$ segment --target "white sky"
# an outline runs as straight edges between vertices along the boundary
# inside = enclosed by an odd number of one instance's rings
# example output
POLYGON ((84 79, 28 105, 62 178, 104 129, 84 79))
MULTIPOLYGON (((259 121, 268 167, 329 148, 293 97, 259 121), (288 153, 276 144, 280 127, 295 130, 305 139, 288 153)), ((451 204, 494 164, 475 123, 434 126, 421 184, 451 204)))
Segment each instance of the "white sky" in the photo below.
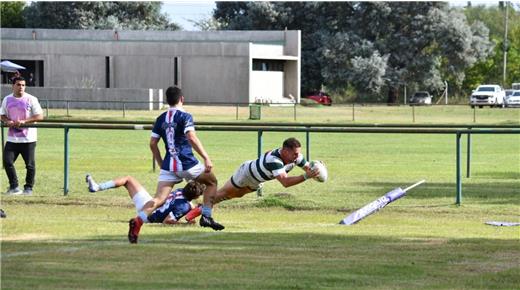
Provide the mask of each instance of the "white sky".
POLYGON ((202 1, 163 1, 162 12, 168 14, 170 20, 182 26, 183 30, 191 31, 193 30, 197 30, 189 20, 193 20, 197 21, 208 18, 212 15, 213 10, 216 6, 214 1, 202 1))

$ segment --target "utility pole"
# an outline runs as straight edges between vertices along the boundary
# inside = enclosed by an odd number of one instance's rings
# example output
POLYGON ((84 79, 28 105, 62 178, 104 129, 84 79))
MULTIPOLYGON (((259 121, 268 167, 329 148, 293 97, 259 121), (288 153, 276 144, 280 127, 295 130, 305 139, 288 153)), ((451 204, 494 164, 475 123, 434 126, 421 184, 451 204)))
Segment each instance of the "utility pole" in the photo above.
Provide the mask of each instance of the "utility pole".
POLYGON ((504 1, 505 7, 505 26, 504 37, 503 48, 504 52, 503 61, 503 86, 505 89, 506 85, 506 80, 507 60, 507 50, 509 45, 508 40, 508 13, 509 1, 504 1))

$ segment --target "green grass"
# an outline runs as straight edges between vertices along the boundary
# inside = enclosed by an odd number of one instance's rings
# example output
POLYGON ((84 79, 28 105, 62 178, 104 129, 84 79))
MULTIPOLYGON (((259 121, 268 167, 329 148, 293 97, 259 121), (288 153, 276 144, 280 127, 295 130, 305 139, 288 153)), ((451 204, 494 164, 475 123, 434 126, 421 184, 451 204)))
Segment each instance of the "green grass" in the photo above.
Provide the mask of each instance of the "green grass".
MULTIPOLYGON (((517 289, 520 284, 520 232, 518 227, 494 227, 483 224, 490 220, 520 222, 520 135, 473 135, 472 140, 472 177, 463 179, 463 204, 455 207, 455 137, 451 135, 343 134, 311 134, 311 158, 323 160, 329 169, 329 181, 323 184, 312 181, 290 188, 284 188, 276 182, 266 182, 263 197, 259 198, 253 193, 242 198, 224 202, 215 208, 215 217, 227 227, 222 233, 195 226, 144 225, 138 246, 128 244, 126 237, 128 219, 135 213, 132 203, 123 188, 92 194, 86 192, 83 176, 89 171, 100 181, 119 175, 135 175, 151 193, 155 189, 157 173, 152 172, 151 155, 148 148, 149 131, 70 130, 70 194, 63 197, 63 129, 39 129, 35 195, 31 197, 2 196, 2 207, 9 217, 1 220, 1 289, 350 289, 517 289), (349 213, 396 187, 409 185, 424 178, 427 183, 411 191, 408 195, 353 226, 341 226, 337 223, 349 213)), ((223 184, 243 160, 256 158, 256 132, 212 132, 202 131, 197 133, 212 158, 219 184, 223 184)), ((465 123, 464 118, 431 108, 424 123, 465 123)), ((479 113, 489 112, 486 123, 514 123, 515 111, 482 109, 479 113)), ((335 120, 342 117, 332 108, 310 108, 309 115, 322 116, 312 122, 335 120)), ((264 133, 264 150, 277 147, 288 136, 283 133, 264 133)), ((394 108, 378 112, 389 122, 408 122, 402 118, 391 117, 394 108)), ((23 159, 16 164, 20 178, 24 180, 23 159)), ((0 174, 1 189, 7 186, 6 174, 0 174)), ((210 121, 210 117, 200 112, 200 120, 210 121)), ((141 117, 153 119, 153 115, 143 112, 141 117)), ((303 132, 294 137, 305 140, 303 132)), ((98 114, 97 118, 117 118, 98 114)))

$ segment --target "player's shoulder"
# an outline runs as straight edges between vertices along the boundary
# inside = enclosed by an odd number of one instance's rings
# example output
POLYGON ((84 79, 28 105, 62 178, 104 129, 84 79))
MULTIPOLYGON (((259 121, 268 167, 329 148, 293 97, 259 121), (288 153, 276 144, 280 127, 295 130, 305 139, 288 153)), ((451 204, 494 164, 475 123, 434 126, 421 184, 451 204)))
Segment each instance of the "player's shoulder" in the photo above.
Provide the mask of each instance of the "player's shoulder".
POLYGON ((162 112, 156 119, 156 122, 160 122, 165 120, 165 117, 167 113, 167 111, 164 111, 166 112, 162 112))
POLYGON ((179 109, 178 112, 178 116, 184 119, 188 119, 192 118, 192 114, 182 109, 179 109))

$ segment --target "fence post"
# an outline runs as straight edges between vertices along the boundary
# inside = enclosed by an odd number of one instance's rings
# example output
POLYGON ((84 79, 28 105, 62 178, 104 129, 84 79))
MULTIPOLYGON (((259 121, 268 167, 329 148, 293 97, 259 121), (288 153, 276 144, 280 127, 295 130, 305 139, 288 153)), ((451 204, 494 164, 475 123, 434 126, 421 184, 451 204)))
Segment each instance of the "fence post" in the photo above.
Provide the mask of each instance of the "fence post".
POLYGON ((294 103, 294 108, 293 106, 294 110, 293 114, 294 118, 294 122, 295 121, 297 120, 296 113, 297 115, 296 110, 296 103, 294 103))
MULTIPOLYGON (((2 149, 1 147, 2 155, 2 161, 3 159, 4 149, 5 145, 4 140, 4 129, 3 122, 0 121, 1 135, 1 141, 2 149)), ((4 168, 3 161, 2 163, 2 169, 4 168)))
MULTIPOLYGON (((471 133, 468 133, 467 136, 467 171, 467 178, 470 178, 470 172, 471 154, 471 133)), ((471 126, 470 128, 467 129, 471 129, 471 126)))
POLYGON ((46 118, 48 118, 49 114, 49 100, 46 100, 46 118))
POLYGON ((462 133, 458 132, 456 134, 456 204, 460 207, 462 196, 461 173, 461 148, 460 144, 461 134, 462 133))
MULTIPOLYGON (((258 131, 257 146, 258 149, 257 154, 258 158, 260 158, 262 153, 262 137, 263 131, 261 130, 258 131)), ((257 197, 261 197, 262 195, 262 189, 261 186, 258 190, 257 188, 257 197)))
POLYGON ((67 196, 69 191, 69 142, 68 138, 69 128, 65 126, 64 131, 64 196, 67 196))
POLYGON ((355 121, 355 103, 352 103, 352 121, 355 121))
POLYGON ((414 105, 410 106, 412 107, 413 123, 415 123, 415 106, 414 105))
POLYGON ((238 120, 239 109, 239 105, 237 102, 236 107, 236 120, 238 120))
POLYGON ((70 117, 69 112, 69 100, 67 100, 66 103, 66 107, 67 117, 70 117))
POLYGON ((306 158, 307 161, 310 161, 310 133, 309 131, 310 127, 306 127, 306 158))
POLYGON ((474 105, 473 110, 473 122, 476 123, 476 108, 474 105))
POLYGON ((127 117, 126 116, 126 102, 123 102, 123 118, 127 117))

